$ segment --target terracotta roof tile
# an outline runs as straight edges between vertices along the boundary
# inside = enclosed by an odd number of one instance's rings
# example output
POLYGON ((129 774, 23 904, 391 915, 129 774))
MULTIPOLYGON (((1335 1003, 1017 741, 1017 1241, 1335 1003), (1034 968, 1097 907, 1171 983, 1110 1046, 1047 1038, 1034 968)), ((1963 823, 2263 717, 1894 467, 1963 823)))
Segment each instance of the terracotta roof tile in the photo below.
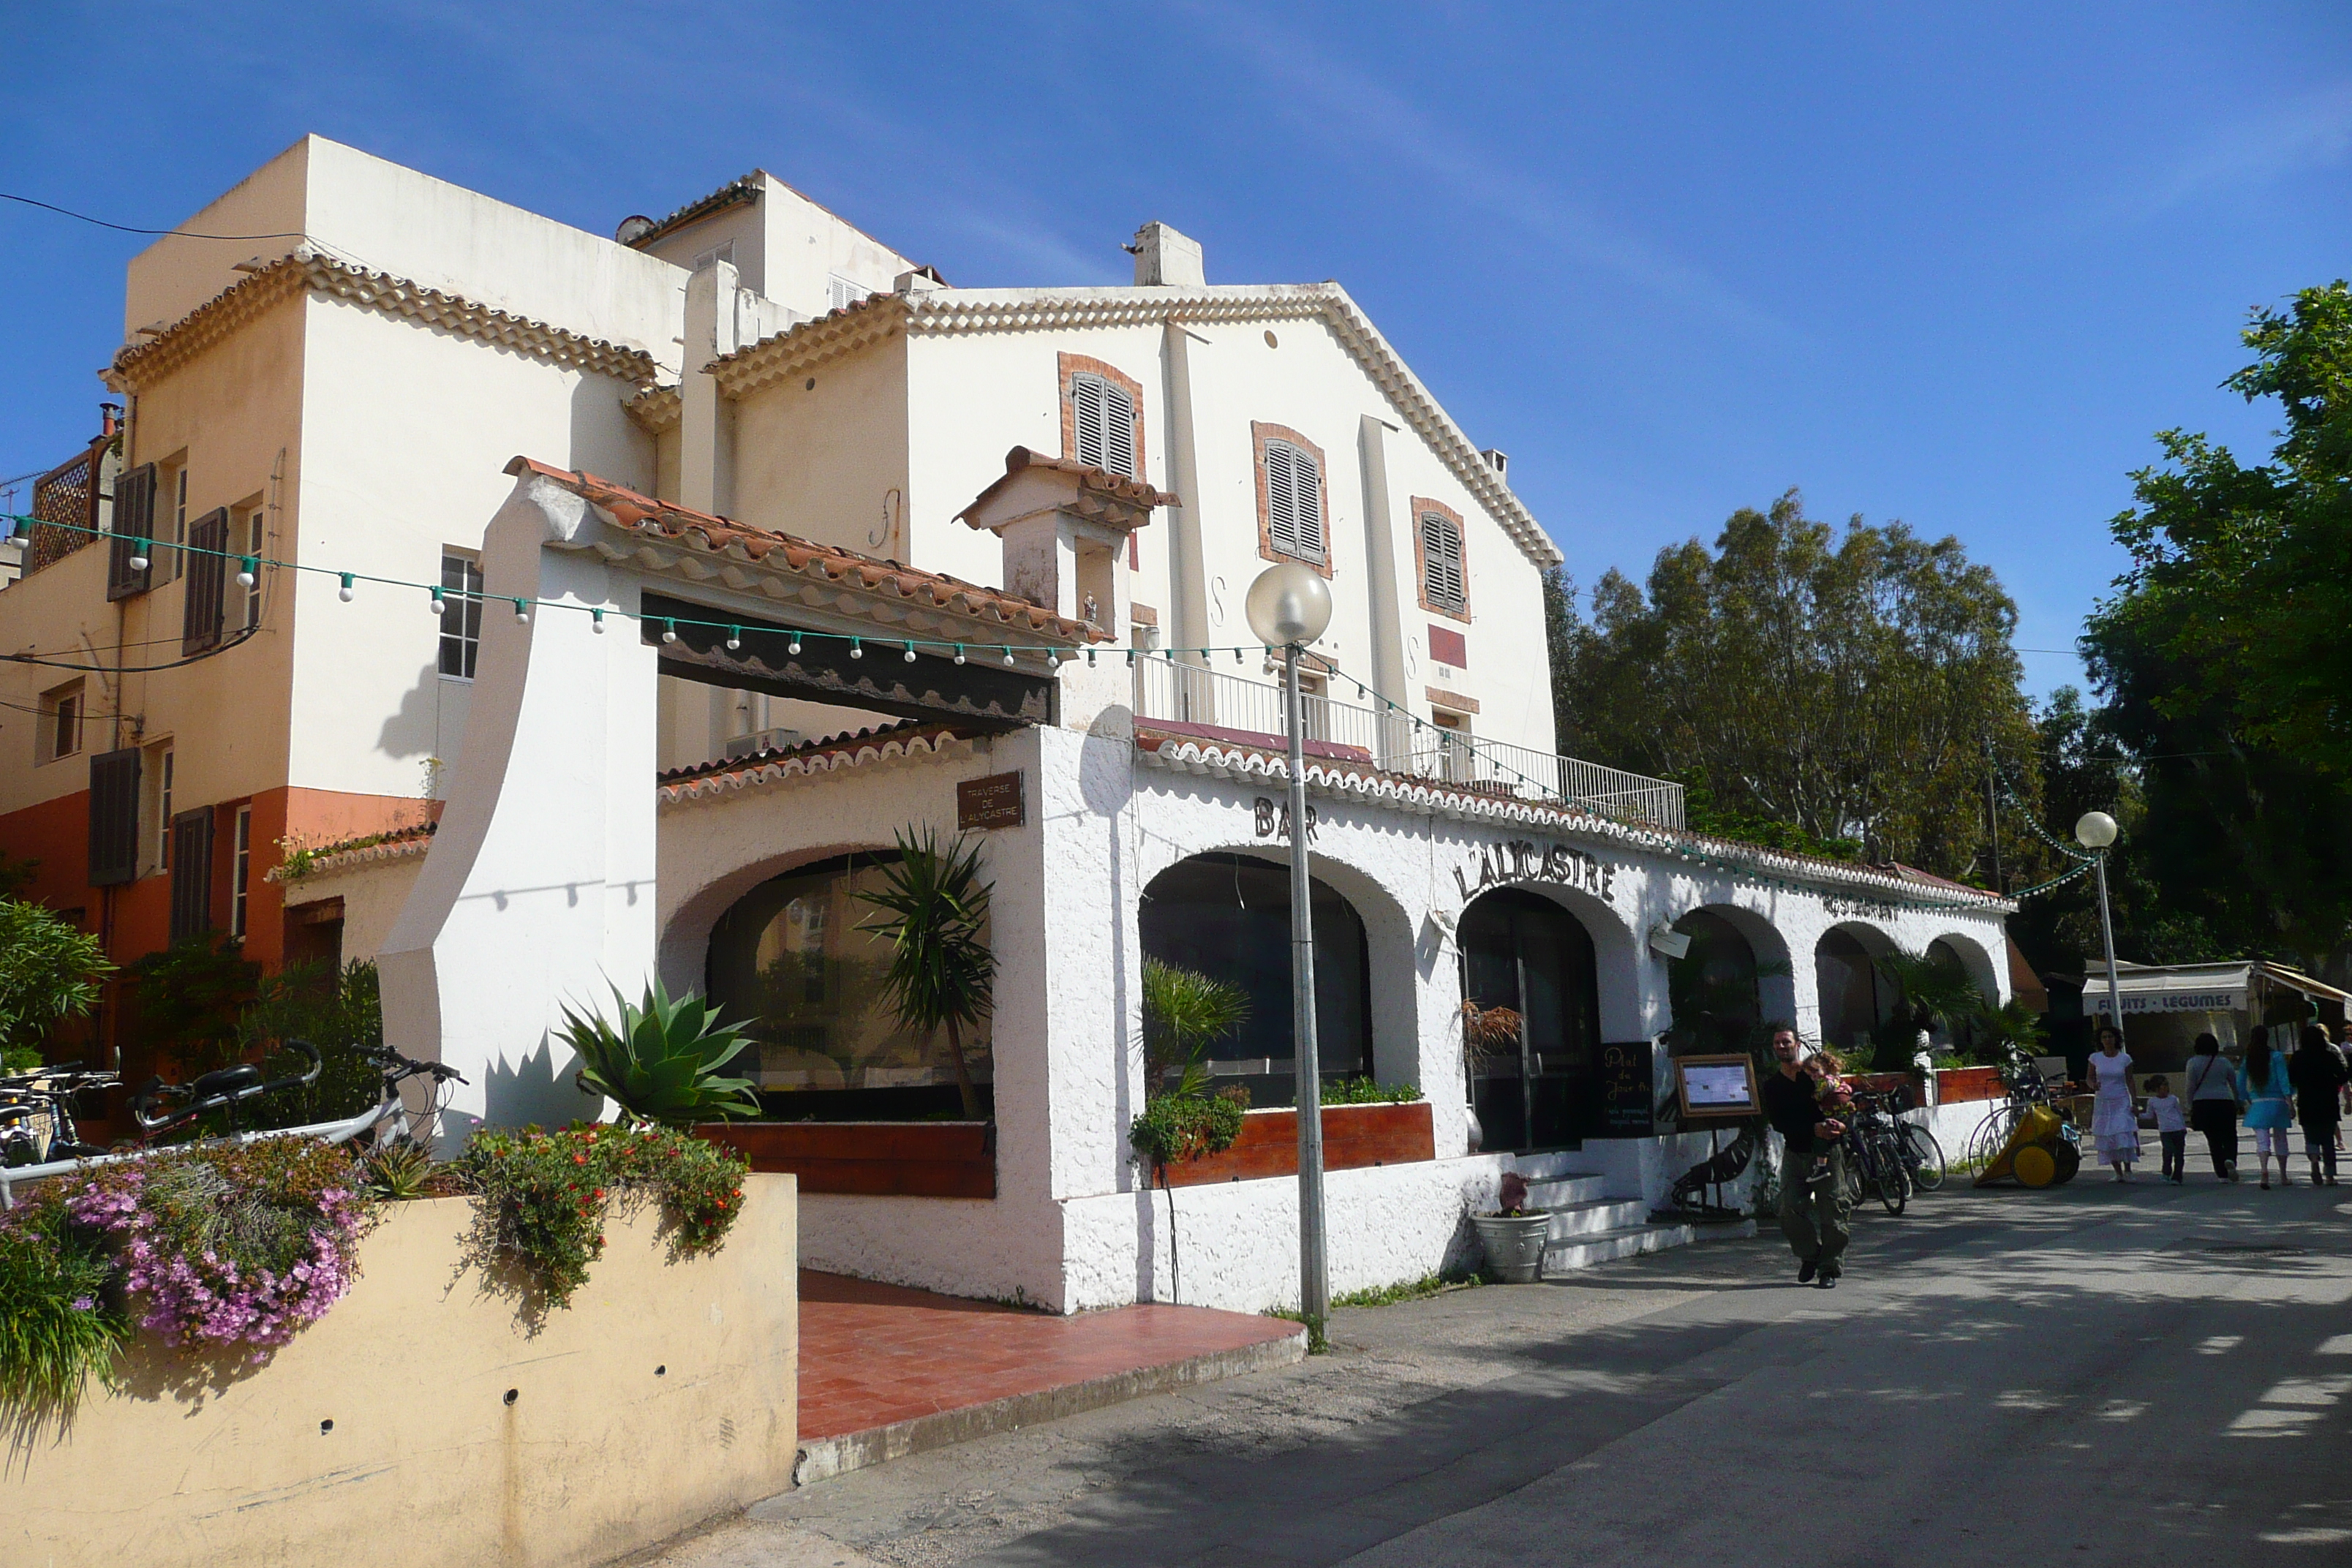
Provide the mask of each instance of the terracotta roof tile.
POLYGON ((1074 643, 1112 640, 1112 635, 1082 621, 1059 616, 1016 595, 781 532, 751 527, 724 517, 660 500, 583 471, 566 470, 519 455, 505 468, 509 475, 536 474, 565 487, 611 515, 620 528, 663 536, 712 552, 737 551, 751 561, 772 564, 781 552, 781 564, 797 574, 814 573, 833 580, 851 579, 868 589, 890 588, 904 598, 926 600, 935 608, 948 609, 960 600, 970 613, 991 615, 1027 630, 1074 643))
POLYGON ((992 495, 1028 468, 1044 468, 1077 476, 1081 489, 1097 492, 1126 504, 1145 510, 1178 504, 1177 495, 1157 491, 1149 483, 1073 459, 1050 457, 1016 445, 1005 455, 1006 474, 988 486, 958 517, 974 528, 982 525, 971 521, 971 513, 980 508, 992 495))

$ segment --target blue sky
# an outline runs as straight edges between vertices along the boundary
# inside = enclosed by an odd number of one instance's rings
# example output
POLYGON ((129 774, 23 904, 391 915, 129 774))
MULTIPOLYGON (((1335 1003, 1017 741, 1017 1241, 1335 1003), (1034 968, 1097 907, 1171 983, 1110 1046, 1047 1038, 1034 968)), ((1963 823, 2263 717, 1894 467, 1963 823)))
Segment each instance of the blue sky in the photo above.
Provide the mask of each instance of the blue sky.
MULTIPOLYGON (((2352 7, 2337 4, 1948 6, 1563 5, 90 5, 0 0, 0 188, 145 226, 174 224, 304 132, 314 131, 604 234, 628 212, 660 213, 761 165, 964 286, 1124 281, 1120 240, 1156 216, 1203 240, 1212 281, 1341 280, 1477 441, 1512 453, 1512 479, 1586 584, 1797 484, 1819 517, 1900 518, 1990 563, 2021 605, 2021 646, 2063 650, 2120 564, 2105 528, 2163 426, 2194 427, 2257 454, 2276 417, 2221 392, 2247 308, 2352 270, 2352 7)), ((60 460, 87 433, 119 323, 121 264, 143 241, 0 205, 0 333, 14 367, 0 393, 0 478, 60 460)), ((2070 656, 2026 658, 2036 690, 2074 676, 2070 656)))

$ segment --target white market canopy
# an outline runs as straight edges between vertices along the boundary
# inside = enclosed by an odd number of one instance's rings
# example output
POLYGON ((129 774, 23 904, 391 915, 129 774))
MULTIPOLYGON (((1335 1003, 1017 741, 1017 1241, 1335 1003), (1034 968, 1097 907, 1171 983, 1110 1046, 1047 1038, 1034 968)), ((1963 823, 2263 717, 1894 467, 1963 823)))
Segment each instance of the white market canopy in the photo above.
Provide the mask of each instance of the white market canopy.
MULTIPOLYGON (((2122 1013, 2126 1017, 2187 1013, 2237 1013, 2249 1011, 2250 994, 2288 989, 2314 1000, 2347 1001, 2347 994, 2285 966, 2260 961, 2153 966, 2117 963, 2122 1013)), ((2084 978, 2083 1005, 2086 1016, 2107 1016, 2110 1012, 2109 988, 2104 970, 2095 968, 2084 978)))

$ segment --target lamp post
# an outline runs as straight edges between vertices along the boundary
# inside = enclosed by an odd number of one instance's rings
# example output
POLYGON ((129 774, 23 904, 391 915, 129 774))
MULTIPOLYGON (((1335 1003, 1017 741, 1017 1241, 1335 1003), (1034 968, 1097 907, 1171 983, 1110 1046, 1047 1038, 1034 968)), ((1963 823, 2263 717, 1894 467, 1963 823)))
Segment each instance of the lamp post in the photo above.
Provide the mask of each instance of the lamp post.
POLYGON ((1301 1310, 1312 1343, 1321 1340, 1328 1308, 1328 1273, 1323 1193, 1323 1163, 1303 720, 1299 666, 1304 646, 1318 638, 1328 625, 1332 608, 1329 589, 1320 575, 1299 563, 1283 563, 1263 572, 1246 591, 1245 614, 1254 635, 1269 647, 1283 649, 1291 850, 1291 905, 1295 1075, 1298 1135, 1301 1310))
POLYGON ((2105 868, 2108 849, 2116 842, 2119 830, 2116 820, 2107 813, 2094 811, 2084 814, 2076 823, 2074 832, 2079 842, 2096 856, 2095 872, 2112 1021, 2120 1037, 2123 1033, 2119 980, 2105 868))

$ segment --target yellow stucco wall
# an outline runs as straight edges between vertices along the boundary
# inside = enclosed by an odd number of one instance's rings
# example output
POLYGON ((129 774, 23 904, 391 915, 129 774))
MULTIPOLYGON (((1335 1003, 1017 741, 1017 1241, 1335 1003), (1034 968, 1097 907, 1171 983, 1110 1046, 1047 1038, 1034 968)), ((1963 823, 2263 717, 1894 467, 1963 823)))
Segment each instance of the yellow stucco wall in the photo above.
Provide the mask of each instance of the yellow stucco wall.
POLYGON ((517 1322, 512 1300, 484 1291, 479 1273, 461 1269, 459 1236, 471 1217, 467 1199, 401 1204, 363 1246, 364 1274, 345 1300, 257 1368, 224 1368, 208 1390, 172 1389, 167 1374, 186 1366, 146 1339, 123 1392, 91 1398, 67 1436, 17 1447, 0 1478, 0 1561, 30 1565, 306 1565, 388 1554, 404 1568, 575 1563, 617 1556, 791 1486, 797 1402, 796 1194, 791 1176, 751 1177, 742 1216, 717 1256, 670 1264, 653 1210, 617 1224, 587 1286, 534 1337, 517 1322))

